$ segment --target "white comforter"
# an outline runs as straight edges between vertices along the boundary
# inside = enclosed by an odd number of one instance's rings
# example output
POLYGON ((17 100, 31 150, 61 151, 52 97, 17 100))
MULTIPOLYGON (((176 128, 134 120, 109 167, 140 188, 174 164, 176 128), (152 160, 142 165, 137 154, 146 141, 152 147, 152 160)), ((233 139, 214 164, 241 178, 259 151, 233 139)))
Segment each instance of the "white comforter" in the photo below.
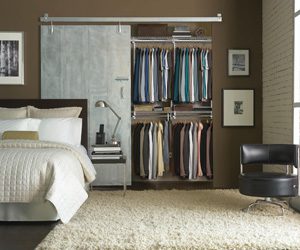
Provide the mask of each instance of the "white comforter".
POLYGON ((87 198, 87 194, 84 188, 84 184, 92 182, 95 178, 95 170, 87 155, 77 148, 72 146, 60 143, 42 141, 20 140, 4 140, 0 142, 0 202, 5 203, 11 202, 15 203, 22 202, 39 202, 49 200, 55 207, 63 223, 67 223, 87 198))

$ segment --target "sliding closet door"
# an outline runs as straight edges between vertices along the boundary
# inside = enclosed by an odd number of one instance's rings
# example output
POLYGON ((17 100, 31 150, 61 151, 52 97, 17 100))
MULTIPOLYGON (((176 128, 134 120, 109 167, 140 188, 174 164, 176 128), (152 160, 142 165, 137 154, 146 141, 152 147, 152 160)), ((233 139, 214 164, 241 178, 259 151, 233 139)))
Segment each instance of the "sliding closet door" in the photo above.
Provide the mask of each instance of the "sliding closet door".
MULTIPOLYGON (((41 26, 41 98, 88 98, 89 145, 95 144, 95 134, 99 129, 100 122, 105 125, 106 140, 109 141, 117 120, 108 108, 95 108, 95 102, 98 100, 104 100, 108 102, 122 118, 116 135, 121 142, 122 151, 127 155, 127 182, 131 184, 131 127, 130 66, 130 26, 123 26, 120 33, 117 26, 65 26, 55 25, 52 30, 49 26, 41 26)), ((97 179, 101 181, 101 185, 111 185, 122 184, 123 169, 112 165, 103 168, 97 179)))

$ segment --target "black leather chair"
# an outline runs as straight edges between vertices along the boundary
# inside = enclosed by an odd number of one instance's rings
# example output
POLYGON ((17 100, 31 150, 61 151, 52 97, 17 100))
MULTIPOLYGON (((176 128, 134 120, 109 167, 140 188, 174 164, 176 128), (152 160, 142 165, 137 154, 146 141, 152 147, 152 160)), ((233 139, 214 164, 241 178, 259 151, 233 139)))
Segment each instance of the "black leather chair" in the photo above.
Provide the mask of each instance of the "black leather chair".
POLYGON ((298 168, 299 160, 299 145, 281 144, 243 144, 240 148, 240 165, 239 186, 239 190, 241 194, 249 196, 264 197, 264 199, 259 199, 252 203, 245 209, 247 212, 253 207, 260 204, 272 204, 280 207, 283 215, 285 206, 288 202, 276 199, 282 197, 292 197, 298 195, 298 175, 292 174, 292 166, 298 168), (249 164, 264 164, 285 165, 285 172, 281 173, 267 172, 244 172, 244 166, 249 164))

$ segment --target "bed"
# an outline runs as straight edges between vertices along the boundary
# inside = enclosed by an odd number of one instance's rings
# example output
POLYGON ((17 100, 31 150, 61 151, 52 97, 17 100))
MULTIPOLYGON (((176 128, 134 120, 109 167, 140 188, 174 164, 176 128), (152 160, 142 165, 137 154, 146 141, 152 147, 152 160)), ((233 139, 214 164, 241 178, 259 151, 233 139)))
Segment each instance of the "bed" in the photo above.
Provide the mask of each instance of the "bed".
MULTIPOLYGON (((47 114, 46 118, 28 118, 12 119, 12 122, 22 122, 26 121, 27 126, 32 123, 38 123, 38 132, 40 135, 47 133, 51 133, 51 137, 42 137, 38 140, 9 139, 0 141, 0 221, 51 221, 60 220, 64 223, 68 222, 87 198, 87 192, 88 184, 95 179, 95 171, 88 157, 87 150, 87 99, 44 99, 42 100, 0 100, 0 107, 5 108, 9 108, 8 111, 16 108, 32 106, 31 112, 35 111, 47 114), (72 107, 80 107, 82 109, 78 118, 68 117, 51 117, 52 112, 46 113, 45 109, 50 110, 63 107, 68 110, 72 107), (74 145, 73 142, 65 143, 64 138, 66 134, 74 135, 74 140, 78 137, 79 144, 74 145), (79 124, 73 132, 74 123, 80 121, 81 138, 78 132, 79 124), (73 129, 67 130, 61 124, 71 124, 73 129), (53 138, 51 131, 59 135, 57 140, 49 139, 53 138), (57 126, 62 129, 54 129, 57 126)), ((27 118, 29 110, 27 109, 27 118)))

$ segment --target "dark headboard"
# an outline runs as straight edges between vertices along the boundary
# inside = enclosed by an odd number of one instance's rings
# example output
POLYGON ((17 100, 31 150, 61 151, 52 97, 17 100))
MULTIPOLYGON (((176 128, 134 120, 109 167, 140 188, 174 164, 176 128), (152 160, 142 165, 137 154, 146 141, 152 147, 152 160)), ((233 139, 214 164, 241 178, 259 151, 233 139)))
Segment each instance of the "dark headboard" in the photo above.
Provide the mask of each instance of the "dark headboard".
POLYGON ((82 118, 82 135, 81 142, 83 146, 87 149, 88 149, 88 141, 87 143, 88 137, 87 133, 88 134, 87 130, 88 126, 87 111, 87 99, 4 99, 0 99, 0 107, 14 108, 23 107, 29 105, 39 108, 44 109, 49 108, 70 107, 74 106, 81 107, 83 108, 79 117, 82 118))

